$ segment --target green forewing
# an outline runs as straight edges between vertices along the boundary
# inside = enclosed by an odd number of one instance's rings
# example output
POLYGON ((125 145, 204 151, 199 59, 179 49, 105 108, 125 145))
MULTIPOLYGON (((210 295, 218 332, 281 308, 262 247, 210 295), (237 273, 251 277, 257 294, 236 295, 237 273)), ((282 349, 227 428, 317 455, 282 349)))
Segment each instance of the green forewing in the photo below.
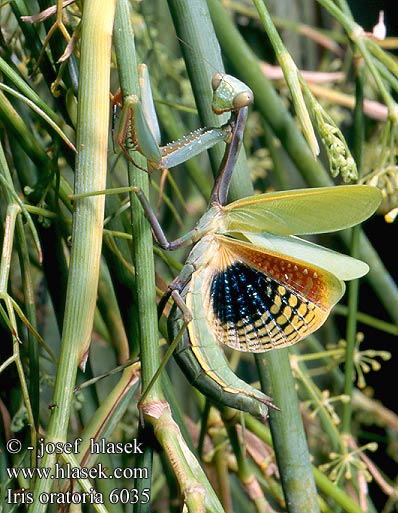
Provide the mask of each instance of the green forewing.
POLYGON ((381 201, 381 194, 379 190, 371 186, 359 185, 342 186, 293 190, 262 194, 255 196, 241 199, 223 207, 223 223, 226 231, 268 232, 281 235, 292 235, 326 233, 339 230, 353 226, 365 220, 375 212, 381 201))
POLYGON ((370 270, 367 264, 359 260, 296 237, 292 236, 282 236, 269 233, 260 234, 256 234, 248 232, 232 232, 230 235, 241 240, 252 243, 256 247, 275 252, 301 260, 320 267, 328 271, 336 276, 341 280, 350 280, 362 277, 370 270))
POLYGON ((139 101, 136 104, 132 103, 131 106, 133 112, 134 126, 134 142, 146 158, 154 162, 160 162, 161 158, 161 155, 158 144, 152 132, 144 113, 142 105, 139 101))
POLYGON ((142 112, 145 119, 156 143, 159 147, 161 141, 160 130, 151 89, 150 79, 148 69, 145 64, 138 64, 139 81, 140 93, 142 108, 142 112))

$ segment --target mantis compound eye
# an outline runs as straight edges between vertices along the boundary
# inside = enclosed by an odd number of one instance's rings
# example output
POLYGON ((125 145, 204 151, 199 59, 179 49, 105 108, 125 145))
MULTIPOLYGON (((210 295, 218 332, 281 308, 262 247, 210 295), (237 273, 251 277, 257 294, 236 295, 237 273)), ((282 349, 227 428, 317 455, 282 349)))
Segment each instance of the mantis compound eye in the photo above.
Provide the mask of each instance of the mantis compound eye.
POLYGON ((217 73, 213 76, 212 81, 212 88, 215 92, 221 83, 225 75, 221 73, 217 73))
POLYGON ((234 97, 233 102, 234 109, 238 110, 249 105, 253 103, 254 99, 254 95, 253 95, 252 91, 248 90, 238 94, 234 97))

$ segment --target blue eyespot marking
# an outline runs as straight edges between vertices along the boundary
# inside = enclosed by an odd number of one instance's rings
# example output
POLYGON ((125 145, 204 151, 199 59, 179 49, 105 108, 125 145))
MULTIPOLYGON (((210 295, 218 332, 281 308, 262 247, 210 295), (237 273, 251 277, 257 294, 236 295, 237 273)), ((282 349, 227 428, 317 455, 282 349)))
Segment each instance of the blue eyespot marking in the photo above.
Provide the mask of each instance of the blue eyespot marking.
POLYGON ((235 262, 214 274, 210 288, 210 298, 211 318, 209 324, 219 342, 238 349, 255 352, 263 351, 279 345, 291 345, 313 330, 313 324, 319 322, 315 304, 267 275, 239 261, 235 262))
POLYGON ((265 311, 269 311, 273 303, 273 296, 272 283, 268 281, 265 275, 241 263, 235 263, 215 275, 211 287, 211 293, 214 313, 223 324, 230 323, 237 324, 240 320, 253 321, 260 319, 265 311))

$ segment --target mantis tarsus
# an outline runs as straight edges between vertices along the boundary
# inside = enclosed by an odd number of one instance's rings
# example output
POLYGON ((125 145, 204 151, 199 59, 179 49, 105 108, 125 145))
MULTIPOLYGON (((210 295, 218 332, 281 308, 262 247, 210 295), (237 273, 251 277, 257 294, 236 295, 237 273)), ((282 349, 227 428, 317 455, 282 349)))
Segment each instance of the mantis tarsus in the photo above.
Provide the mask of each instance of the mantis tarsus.
POLYGON ((374 213, 381 201, 381 193, 373 187, 357 185, 295 190, 265 194, 245 198, 226 205, 228 188, 241 144, 248 108, 244 106, 233 112, 229 124, 231 132, 207 210, 192 231, 173 242, 168 241, 147 200, 140 190, 136 192, 150 222, 156 242, 166 250, 172 250, 189 243, 194 244, 181 272, 171 284, 159 306, 161 310, 171 295, 176 303, 169 318, 169 330, 171 338, 177 335, 175 356, 190 381, 214 402, 240 409, 263 418, 267 416, 268 406, 274 407, 270 398, 241 380, 230 369, 221 348, 221 343, 241 351, 262 352, 296 343, 319 328, 325 321, 334 305, 340 300, 345 290, 344 280, 359 278, 368 272, 368 266, 363 262, 297 238, 296 235, 325 233, 350 227, 361 222, 374 213))

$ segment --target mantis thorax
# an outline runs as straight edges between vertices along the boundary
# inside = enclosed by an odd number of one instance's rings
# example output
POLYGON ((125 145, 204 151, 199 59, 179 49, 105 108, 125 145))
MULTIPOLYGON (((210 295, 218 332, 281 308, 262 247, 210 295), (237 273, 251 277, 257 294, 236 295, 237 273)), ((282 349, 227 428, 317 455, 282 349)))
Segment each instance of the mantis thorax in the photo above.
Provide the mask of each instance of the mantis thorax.
POLYGON ((202 217, 194 229, 194 233, 192 237, 192 242, 196 243, 199 239, 203 238, 206 234, 215 233, 221 230, 223 225, 222 219, 222 215, 221 206, 217 204, 212 204, 208 209, 202 217))

